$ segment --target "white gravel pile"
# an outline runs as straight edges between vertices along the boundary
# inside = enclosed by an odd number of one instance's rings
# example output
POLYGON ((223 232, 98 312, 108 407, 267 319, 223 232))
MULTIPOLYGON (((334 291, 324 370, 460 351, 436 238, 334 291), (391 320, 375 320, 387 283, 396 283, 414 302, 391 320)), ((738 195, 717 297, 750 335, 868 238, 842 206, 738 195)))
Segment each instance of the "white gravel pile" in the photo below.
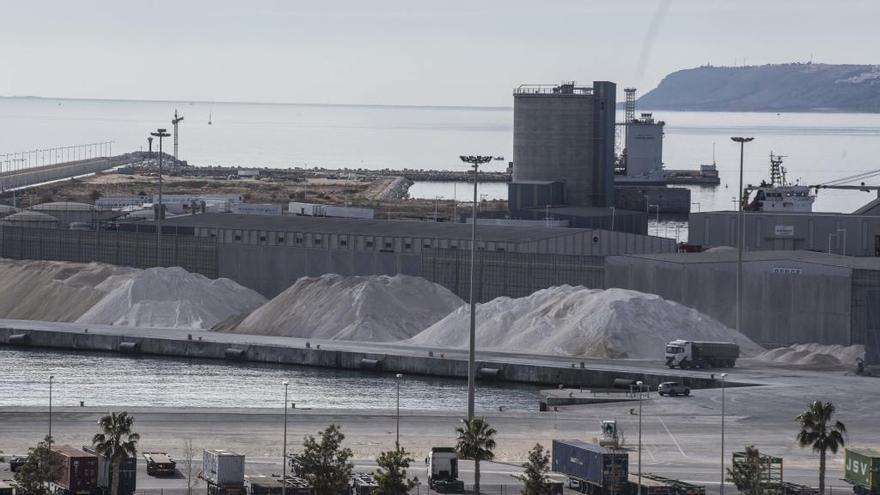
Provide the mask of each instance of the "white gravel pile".
POLYGON ((386 276, 345 276, 329 274, 318 277, 305 277, 298 280, 289 288, 252 313, 231 331, 241 333, 309 338, 366 341, 396 341, 409 338, 438 321, 463 304, 461 299, 444 287, 421 278, 404 275, 386 276))
POLYGON ((74 321, 100 300, 106 294, 102 291, 95 288, 110 276, 134 273, 135 269, 95 263, 84 264, 52 261, 8 260, 0 260, 0 318, 51 321, 74 321))
POLYGON ((760 354, 756 357, 761 360, 783 364, 789 364, 819 367, 849 367, 854 366, 858 358, 864 358, 865 350, 864 345, 853 345, 849 346, 837 345, 826 345, 814 343, 799 344, 773 349, 760 354))
MULTIPOLYGON (((476 340, 478 348, 514 352, 606 358, 632 358, 661 359, 664 355, 666 342, 676 339, 731 341, 739 344, 743 355, 753 355, 763 351, 760 346, 714 319, 695 310, 652 294, 622 289, 594 290, 581 287, 559 286, 538 291, 527 297, 513 299, 502 297, 477 306, 477 326, 476 340)), ((469 322, 468 307, 462 307, 406 342, 416 345, 463 348, 467 345, 469 322)))
POLYGON ((95 288, 106 293, 96 304, 78 318, 76 322, 128 326, 165 327, 192 329, 208 329, 225 319, 238 314, 249 312, 263 304, 266 300, 263 296, 228 279, 221 278, 213 280, 199 274, 191 273, 179 267, 142 269, 132 274, 108 277, 95 288))

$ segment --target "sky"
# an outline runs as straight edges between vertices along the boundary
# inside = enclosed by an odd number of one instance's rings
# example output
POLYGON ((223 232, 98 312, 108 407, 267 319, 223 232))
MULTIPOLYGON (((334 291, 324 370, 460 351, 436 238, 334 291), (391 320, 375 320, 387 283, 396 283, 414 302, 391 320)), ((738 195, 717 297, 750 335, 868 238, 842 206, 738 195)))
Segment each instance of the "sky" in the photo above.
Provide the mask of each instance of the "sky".
POLYGON ((511 90, 519 84, 609 80, 647 92, 668 73, 705 64, 724 65, 807 62, 880 64, 879 2, 875 0, 469 0, 325 0, 321 1, 271 0, 0 0, 0 95, 78 98, 464 106, 511 106, 511 90))

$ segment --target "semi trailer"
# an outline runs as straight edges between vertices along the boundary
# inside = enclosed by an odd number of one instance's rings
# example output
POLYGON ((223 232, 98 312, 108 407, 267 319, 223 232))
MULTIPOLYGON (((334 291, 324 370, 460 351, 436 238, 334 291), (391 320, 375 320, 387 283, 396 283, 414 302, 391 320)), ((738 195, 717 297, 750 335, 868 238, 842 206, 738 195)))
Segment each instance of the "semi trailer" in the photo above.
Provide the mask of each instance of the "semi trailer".
POLYGON ((605 447, 576 440, 552 440, 552 471, 567 475, 569 488, 592 495, 624 494, 628 488, 628 455, 625 450, 605 447))
POLYGON ((880 450, 863 448, 857 449, 849 448, 845 448, 844 453, 844 475, 843 480, 852 485, 855 495, 880 495, 880 450))
POLYGON ((737 344, 729 342, 714 342, 679 340, 674 340, 667 343, 665 351, 666 365, 670 368, 678 367, 682 369, 695 368, 733 368, 741 350, 737 344))
POLYGON ((464 493, 464 482, 458 478, 458 457, 454 448, 450 447, 433 447, 428 456, 428 464, 427 471, 429 488, 439 493, 464 493))

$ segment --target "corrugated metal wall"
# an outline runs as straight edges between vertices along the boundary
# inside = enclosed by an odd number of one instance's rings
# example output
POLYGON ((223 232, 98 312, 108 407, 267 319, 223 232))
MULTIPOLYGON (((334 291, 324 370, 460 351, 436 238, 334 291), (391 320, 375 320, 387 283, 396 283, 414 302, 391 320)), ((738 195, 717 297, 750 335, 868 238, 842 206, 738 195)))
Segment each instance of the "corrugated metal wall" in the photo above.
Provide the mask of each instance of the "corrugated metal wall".
MULTIPOLYGON (((476 299, 481 303, 501 296, 524 297, 540 289, 566 284, 602 289, 604 281, 603 257, 594 256, 578 256, 529 253, 478 251, 476 255, 476 299)), ((465 250, 438 249, 422 251, 421 276, 446 287, 465 300, 469 299, 470 281, 470 252, 465 250)))
POLYGON ((852 343, 861 343, 865 345, 866 351, 866 364, 880 364, 880 271, 854 270, 852 284, 852 313, 851 317, 852 343))
POLYGON ((160 266, 179 266, 187 270, 213 278, 218 276, 217 244, 215 240, 188 236, 162 235, 161 252, 157 252, 157 236, 153 234, 115 231, 88 231, 1 226, 0 231, 0 254, 3 258, 81 262, 99 262, 141 268, 160 266))

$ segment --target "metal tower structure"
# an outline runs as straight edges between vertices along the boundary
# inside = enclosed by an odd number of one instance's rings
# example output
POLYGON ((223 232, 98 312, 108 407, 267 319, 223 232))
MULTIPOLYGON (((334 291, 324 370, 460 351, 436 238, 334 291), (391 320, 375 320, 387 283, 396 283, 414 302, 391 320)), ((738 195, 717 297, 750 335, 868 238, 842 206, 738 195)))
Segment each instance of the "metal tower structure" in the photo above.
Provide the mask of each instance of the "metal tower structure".
POLYGON ((624 89, 625 93, 625 123, 629 123, 633 121, 635 117, 635 100, 636 88, 629 87, 624 89))
POLYGON ((770 174, 771 184, 774 186, 784 185, 785 180, 783 167, 781 166, 784 156, 780 155, 774 155, 771 150, 770 157, 770 174))
POLYGON ((174 117, 171 122, 173 125, 173 136, 174 140, 173 144, 174 152, 174 157, 176 161, 178 157, 178 123, 184 120, 184 116, 178 116, 178 112, 175 108, 174 117))

